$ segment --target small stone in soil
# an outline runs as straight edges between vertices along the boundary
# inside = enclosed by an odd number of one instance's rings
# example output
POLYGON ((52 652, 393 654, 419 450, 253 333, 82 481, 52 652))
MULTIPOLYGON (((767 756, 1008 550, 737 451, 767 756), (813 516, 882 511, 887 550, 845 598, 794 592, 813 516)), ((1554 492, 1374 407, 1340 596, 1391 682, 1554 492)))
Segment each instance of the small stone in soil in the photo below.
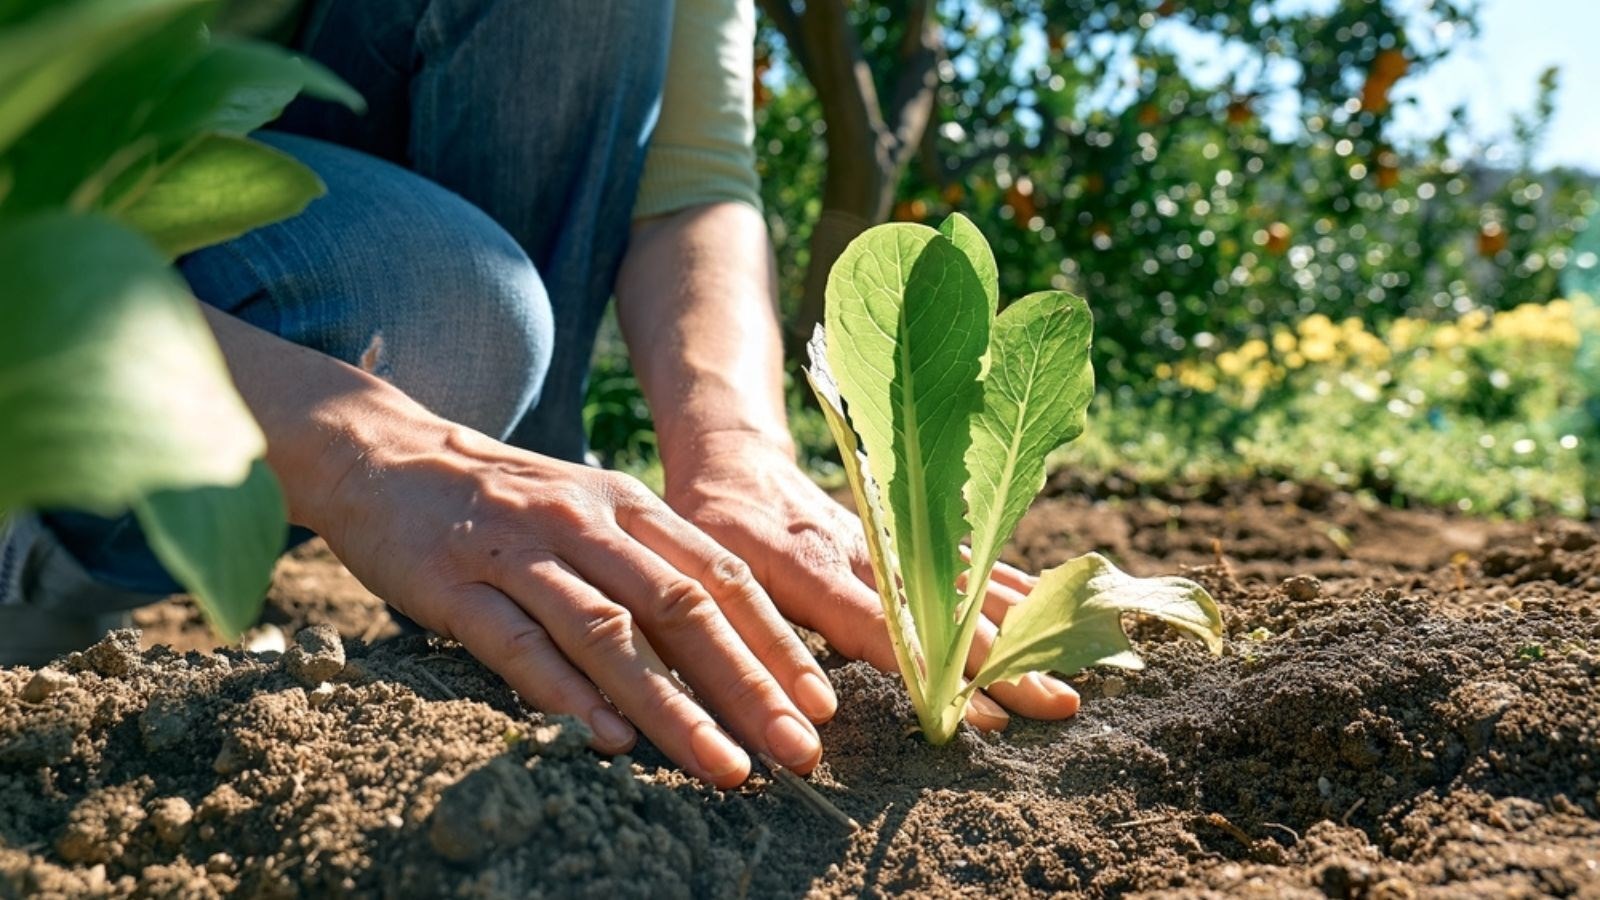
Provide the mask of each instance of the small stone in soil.
POLYGON ((1105 698, 1116 698, 1126 693, 1127 687, 1127 683, 1125 679, 1119 676, 1112 675, 1104 678, 1102 682, 1102 693, 1105 698))
POLYGON ((1299 603, 1309 602, 1320 597, 1322 593, 1322 584, 1315 576, 1301 574, 1289 577, 1283 581, 1281 587, 1290 600, 1299 603))
POLYGON ((168 846, 179 846, 187 838, 194 815, 193 809, 188 801, 180 797, 167 797, 156 801, 151 805, 149 820, 159 838, 168 846))
POLYGON ((62 689, 77 686, 77 677, 51 668, 44 668, 35 673, 25 686, 22 693, 22 699, 26 702, 36 704, 41 703, 51 695, 62 689))
POLYGON ((469 863, 484 859, 500 848, 521 844, 533 835, 542 817, 539 793, 528 770, 513 757, 503 755, 494 758, 442 792, 439 802, 430 816, 428 838, 433 849, 449 861, 469 863))
POLYGON ((119 677, 129 674, 138 666, 140 659, 139 632, 133 629, 118 629, 111 632, 99 642, 87 649, 83 654, 84 661, 99 674, 110 677, 119 677))
POLYGON ((303 628, 295 634, 295 644, 284 657, 284 663, 289 673, 305 687, 314 689, 321 683, 336 677, 345 667, 345 655, 342 641, 336 630, 328 625, 320 624, 303 628))

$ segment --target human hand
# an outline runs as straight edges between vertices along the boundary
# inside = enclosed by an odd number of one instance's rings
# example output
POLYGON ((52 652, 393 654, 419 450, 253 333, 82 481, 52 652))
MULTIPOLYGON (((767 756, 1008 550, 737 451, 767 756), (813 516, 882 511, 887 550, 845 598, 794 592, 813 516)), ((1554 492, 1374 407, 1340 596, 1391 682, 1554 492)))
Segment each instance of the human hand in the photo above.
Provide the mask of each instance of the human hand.
POLYGON ((751 760, 691 697, 675 671, 744 746, 763 751, 803 775, 815 766, 822 750, 813 724, 832 717, 837 701, 822 671, 741 560, 681 518, 635 479, 528 453, 415 411, 406 411, 366 443, 358 461, 319 506, 315 525, 341 560, 372 590, 419 624, 457 641, 540 710, 578 716, 592 728, 596 749, 622 753, 634 743, 636 726, 669 757, 696 777, 726 788, 745 780, 751 760))
MULTIPOLYGON (((793 621, 818 632, 846 657, 865 660, 886 673, 899 671, 888 636, 860 520, 816 486, 794 462, 791 448, 743 432, 702 436, 696 453, 676 453, 668 459, 685 460, 666 472, 666 498, 671 507, 746 562, 782 612, 793 621)), ((1062 719, 1078 711, 1078 694, 1061 680, 1036 672, 1015 683, 998 683, 974 695, 966 716, 975 727, 997 731, 1009 722, 1006 708, 1030 718, 1062 719)), ((1006 611, 1025 597, 1034 579, 1007 565, 996 565, 967 667, 970 677, 987 655, 1006 611)))

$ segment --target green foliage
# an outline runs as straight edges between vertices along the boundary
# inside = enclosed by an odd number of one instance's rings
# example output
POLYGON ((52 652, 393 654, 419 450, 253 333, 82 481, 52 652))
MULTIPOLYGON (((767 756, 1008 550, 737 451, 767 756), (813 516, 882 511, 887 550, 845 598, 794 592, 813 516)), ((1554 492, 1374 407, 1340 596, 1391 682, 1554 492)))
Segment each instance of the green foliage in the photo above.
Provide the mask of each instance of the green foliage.
MULTIPOLYGON (((1576 264, 1570 241, 1594 210, 1591 185, 1576 172, 1532 173, 1527 161, 1546 124, 1548 104, 1533 109, 1511 137, 1516 150, 1498 160, 1475 145, 1460 117, 1435 137, 1404 138, 1394 131, 1395 113, 1407 104, 1405 79, 1426 71, 1473 31, 1475 12, 1471 3, 1350 0, 1321 4, 1228 0, 947 0, 937 3, 946 50, 932 131, 900 186, 896 217, 931 223, 958 207, 993 237, 1003 293, 1013 297, 1038 284, 1083 294, 1099 314, 1097 344, 1102 388, 1125 402, 1160 384, 1155 365, 1178 354, 1260 335, 1265 326, 1321 312, 1336 320, 1355 315, 1374 326, 1401 316, 1441 317, 1550 299, 1561 273, 1576 264)), ((778 231, 785 303, 793 309, 807 252, 801 240, 814 217, 822 108, 775 33, 765 30, 767 104, 758 114, 757 149, 767 167, 763 199, 778 231)), ((850 9, 882 95, 893 86, 907 0, 857 0, 850 9)))
POLYGON ((246 138, 210 133, 188 144, 184 149, 150 173, 139 190, 124 194, 113 211, 123 222, 146 235, 170 258, 228 240, 255 228, 296 215, 323 190, 315 174, 285 153, 246 138))
POLYGON ((0 508, 70 505, 106 515, 122 511, 151 491, 184 485, 238 483, 265 448, 263 437, 227 379, 226 369, 192 297, 179 277, 144 239, 102 217, 58 213, 38 215, 0 225, 0 271, 6 273, 7 289, 0 311, 0 417, 0 508))
POLYGON ((327 72, 272 47, 213 40, 204 25, 216 4, 205 0, 14 0, 0 7, 0 264, 8 289, 0 299, 0 456, 0 515, 24 507, 66 506, 110 514, 134 508, 160 560, 198 598, 216 630, 231 640, 255 615, 286 529, 282 496, 261 459, 265 440, 238 396, 194 298, 166 262, 172 257, 294 214, 323 191, 316 177, 297 162, 242 135, 272 119, 302 89, 358 106, 359 98, 327 72))
POLYGON ((1032 671, 1076 672, 1093 665, 1111 665, 1129 669, 1143 669, 1143 664, 1122 628, 1121 614, 1136 613, 1157 618, 1201 638, 1213 654, 1221 655, 1223 628, 1219 610, 1204 589, 1188 579, 1173 577, 1139 579, 1122 572, 1101 555, 1092 552, 1045 571, 1027 601, 1008 614, 986 662, 973 681, 974 686, 1014 679, 1032 671))
POLYGON ((1013 304, 995 319, 994 266, 980 232, 959 217, 938 230, 910 224, 878 226, 854 240, 837 262, 828 279, 826 326, 812 340, 810 378, 839 446, 863 523, 881 601, 909 694, 929 739, 940 744, 953 735, 973 690, 1044 668, 1073 672, 1090 664, 1135 665, 1119 621, 1120 612, 1146 612, 1201 635, 1220 652, 1221 622, 1205 590, 1183 579, 1132 579, 1097 557, 1078 559, 1045 574, 1027 601, 1006 616, 988 663, 969 685, 961 678, 982 609, 985 590, 997 554, 1044 481, 1043 457, 1055 446, 1080 432, 1092 392, 1089 313, 1082 300, 1059 292, 1034 295, 1013 304), (970 536, 975 546, 971 566, 963 571, 960 543, 970 536), (958 590, 958 574, 966 574, 967 595, 958 590))
POLYGON ((189 588, 218 633, 236 637, 253 623, 259 604, 270 583, 273 565, 284 549, 286 512, 277 482, 263 460, 256 459, 244 481, 236 486, 209 486, 151 492, 136 502, 134 510, 153 551, 178 581, 189 588))
POLYGON ((1099 398, 1092 431, 1056 460, 1084 472, 1112 473, 1137 483, 1233 478, 1252 473, 1334 484, 1391 504, 1426 503, 1480 513, 1522 517, 1552 513, 1581 516, 1600 505, 1600 484, 1589 475, 1598 443, 1592 408, 1598 395, 1585 356, 1597 326, 1592 307, 1584 299, 1524 305, 1491 316, 1474 312, 1449 323, 1402 317, 1375 334, 1353 318, 1337 324, 1319 315, 1274 330, 1269 340, 1254 339, 1163 368, 1162 373, 1181 392, 1136 405, 1099 398))

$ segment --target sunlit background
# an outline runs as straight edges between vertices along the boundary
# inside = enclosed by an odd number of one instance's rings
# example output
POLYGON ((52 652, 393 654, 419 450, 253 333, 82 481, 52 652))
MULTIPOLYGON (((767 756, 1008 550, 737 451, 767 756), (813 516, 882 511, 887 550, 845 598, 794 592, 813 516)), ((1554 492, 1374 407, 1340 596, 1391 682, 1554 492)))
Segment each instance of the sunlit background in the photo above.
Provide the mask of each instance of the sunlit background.
MULTIPOLYGON (((941 0, 814 0, 806 5, 763 0, 757 61, 755 149, 780 267, 780 300, 791 341, 808 332, 820 309, 826 265, 859 228, 885 219, 934 223, 956 209, 975 219, 995 247, 1006 298, 1049 287, 1083 294, 1095 310, 1098 395, 1088 434, 1060 455, 1060 465, 1140 491, 1144 485, 1263 477, 1323 481, 1383 504, 1429 503, 1492 515, 1587 514, 1600 500, 1600 452, 1600 359, 1585 297, 1600 270, 1600 230, 1590 228, 1600 167, 1599 64, 1587 41, 1600 30, 1600 4, 1579 0, 941 0), (874 75, 870 91, 830 74, 840 62, 864 64, 874 75)), ((597 450, 611 463, 649 473, 654 438, 616 342, 603 343, 588 408, 597 450)), ((800 390, 793 392, 796 429, 809 464, 824 478, 834 471, 827 435, 800 390)))

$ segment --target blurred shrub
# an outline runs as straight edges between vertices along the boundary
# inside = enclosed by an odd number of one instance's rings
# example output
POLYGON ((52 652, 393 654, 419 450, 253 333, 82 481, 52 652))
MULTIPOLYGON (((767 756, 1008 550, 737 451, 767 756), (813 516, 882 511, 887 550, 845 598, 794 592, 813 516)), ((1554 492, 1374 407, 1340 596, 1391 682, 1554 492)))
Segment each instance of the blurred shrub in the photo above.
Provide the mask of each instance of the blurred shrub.
POLYGON ((1354 317, 1336 323, 1320 313, 1273 329, 1269 339, 1257 338, 1185 361, 1161 372, 1191 392, 1145 405, 1104 403, 1090 419, 1094 433, 1063 455, 1090 469, 1129 469, 1137 478, 1204 477, 1260 472, 1366 490, 1394 503, 1414 501, 1454 505, 1463 510, 1524 516, 1552 512, 1581 516, 1600 501, 1594 485, 1586 483, 1586 459, 1600 435, 1581 415, 1591 393, 1575 367, 1582 334, 1598 327, 1591 305, 1558 300, 1543 304, 1524 304, 1492 315, 1474 310, 1449 323, 1402 317, 1376 335, 1354 317))

